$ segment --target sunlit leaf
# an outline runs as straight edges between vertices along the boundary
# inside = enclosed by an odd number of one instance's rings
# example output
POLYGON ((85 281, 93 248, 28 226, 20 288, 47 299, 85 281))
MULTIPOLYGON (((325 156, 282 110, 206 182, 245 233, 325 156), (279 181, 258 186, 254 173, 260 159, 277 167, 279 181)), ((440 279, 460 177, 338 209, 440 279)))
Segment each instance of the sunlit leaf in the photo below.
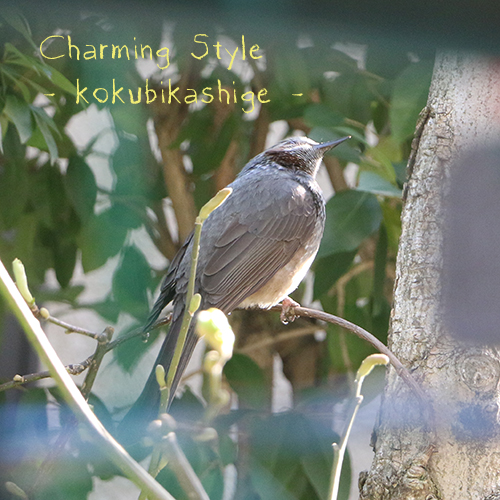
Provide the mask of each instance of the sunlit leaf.
POLYGON ((396 141, 401 142, 412 136, 414 132, 419 113, 425 107, 429 90, 433 67, 433 62, 428 60, 424 60, 417 63, 412 63, 399 75, 395 81, 390 110, 389 113, 391 125, 392 135, 396 141))
POLYGON ((364 171, 360 173, 357 190, 364 191, 385 196, 401 198, 402 194, 402 191, 391 183, 374 172, 364 171))
POLYGON ((340 277, 348 271, 357 252, 355 251, 343 252, 332 254, 316 260, 314 269, 315 273, 314 284, 314 299, 318 298, 332 288, 340 277))
POLYGON ((326 207, 327 219, 323 239, 317 257, 323 257, 341 252, 349 252, 357 249, 363 240, 375 232, 378 228, 382 219, 382 212, 376 197, 370 193, 352 190, 346 190, 338 193, 328 201, 326 207))

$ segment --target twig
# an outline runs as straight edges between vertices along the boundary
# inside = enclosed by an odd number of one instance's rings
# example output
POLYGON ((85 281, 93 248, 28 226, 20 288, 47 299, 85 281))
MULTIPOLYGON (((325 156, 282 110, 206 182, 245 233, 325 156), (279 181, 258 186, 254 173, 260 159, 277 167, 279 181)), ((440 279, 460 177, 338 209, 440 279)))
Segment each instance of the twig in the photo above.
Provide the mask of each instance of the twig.
POLYGON ((60 390, 62 395, 81 423, 87 427, 95 440, 105 451, 109 457, 122 472, 142 489, 147 491, 150 498, 166 500, 174 500, 172 496, 158 483, 136 462, 128 454, 107 431, 91 410, 80 392, 69 375, 46 336, 39 323, 34 316, 0 260, 0 292, 13 311, 26 333, 29 340, 42 360, 48 367, 60 390))
POLYGON ((357 265, 352 268, 339 278, 335 284, 327 293, 329 296, 333 296, 336 291, 338 294, 339 288, 340 285, 343 289, 347 283, 353 278, 359 274, 374 267, 374 263, 372 259, 367 261, 364 261, 357 265))
MULTIPOLYGON (((21 386, 27 383, 51 377, 51 373, 48 371, 39 372, 25 375, 16 375, 11 381, 0 384, 0 392, 17 387, 21 386)), ((143 328, 139 328, 113 341, 106 343, 104 347, 106 353, 123 343, 136 337, 143 335, 143 328)), ((83 361, 79 363, 70 364, 65 366, 68 373, 75 376, 79 375, 85 371, 90 365, 95 355, 95 353, 83 361)), ((165 317, 159 320, 151 327, 151 330, 161 327, 170 323, 171 319, 171 313, 165 317)), ((73 332, 73 328, 79 328, 69 324, 73 332)), ((103 334, 96 334, 98 337, 103 334)))
MULTIPOLYGON (((220 191, 201 208, 199 216, 196 219, 194 232, 190 273, 186 295, 186 303, 181 328, 172 360, 168 372, 166 380, 168 391, 172 386, 173 382, 184 346, 186 338, 193 315, 197 310, 200 304, 201 296, 194 293, 196 278, 196 274, 202 227, 204 222, 211 212, 218 208, 227 198, 232 192, 232 188, 225 188, 220 191), (197 305, 195 305, 197 299, 197 305)), ((159 410, 164 412, 164 408, 159 410)))
MULTIPOLYGON (((159 415, 166 412, 168 404, 170 400, 170 393, 184 347, 186 339, 192 319, 199 307, 201 302, 201 297, 198 293, 194 293, 201 234, 203 224, 210 214, 222 204, 232 192, 232 188, 226 188, 219 192, 202 207, 196 219, 194 232, 190 273, 186 295, 185 307, 181 325, 174 352, 166 377, 164 368, 159 364, 156 368, 157 379, 160 387, 161 395, 160 400, 159 415)), ((158 445, 154 447, 148 470, 152 477, 156 477, 164 466, 161 459, 162 452, 161 447, 158 445)), ((138 500, 143 500, 147 496, 145 491, 142 490, 138 500)), ((185 491, 190 494, 192 490, 189 489, 185 491)))
MULTIPOLYGON (((28 383, 51 377, 51 374, 48 370, 46 371, 39 372, 26 375, 16 375, 11 381, 4 383, 0 385, 0 392, 17 387, 21 386, 28 383)), ((71 375, 78 375, 87 369, 91 362, 93 356, 91 356, 81 363, 66 365, 65 368, 67 372, 71 375)))
MULTIPOLYGON (((144 336, 144 331, 142 326, 139 328, 137 328, 126 334, 119 337, 115 340, 108 343, 106 349, 106 353, 112 350, 119 345, 127 341, 140 336, 144 336)), ((159 328, 168 324, 171 322, 172 316, 170 312, 167 316, 155 322, 153 326, 148 330, 150 331, 159 328)))
POLYGON ((114 330, 112 327, 106 327, 104 331, 100 336, 94 355, 92 356, 90 365, 86 376, 81 388, 81 393, 87 401, 90 394, 98 371, 104 356, 108 352, 107 347, 111 340, 114 330))
POLYGON ((72 325, 64 321, 58 319, 50 315, 46 316, 47 315, 40 315, 38 312, 37 317, 42 317, 46 321, 61 327, 65 329, 67 333, 76 333, 87 336, 96 340, 99 340, 101 334, 82 328, 72 325))
POLYGON ((324 164, 333 188, 336 193, 340 191, 348 189, 349 187, 345 179, 343 171, 340 162, 336 157, 330 156, 326 156, 322 159, 324 164))
POLYGON ((155 130, 158 138, 158 146, 160 150, 163 162, 163 174, 168 193, 171 200, 178 226, 179 241, 184 241, 190 233, 196 216, 196 211, 193 194, 190 188, 188 176, 183 161, 183 153, 179 148, 170 147, 177 139, 183 123, 188 116, 189 108, 184 99, 188 88, 196 88, 196 81, 199 77, 196 61, 191 60, 186 68, 185 67, 179 80, 176 84, 179 88, 179 104, 173 103, 167 107, 157 104, 153 104, 155 130))
POLYGON ((190 500, 210 500, 202 485, 200 480, 194 471, 178 443, 175 432, 169 432, 162 441, 162 450, 165 457, 168 461, 170 467, 176 476, 179 483, 185 492, 189 492, 189 496, 190 500))
POLYGON ((386 365, 389 361, 386 355, 375 354, 367 357, 363 361, 357 372, 355 381, 356 389, 354 402, 354 406, 351 412, 351 416, 348 421, 342 436, 340 445, 333 442, 334 456, 328 500, 337 500, 342 467, 348 440, 354 423, 355 418, 363 400, 363 396, 361 392, 362 385, 365 378, 373 369, 376 365, 386 365))
MULTIPOLYGON (((177 369, 184 347, 187 335, 191 322, 193 316, 199 306, 200 302, 198 300, 198 307, 194 308, 192 303, 194 296, 194 290, 201 234, 203 222, 197 217, 195 225, 191 263, 190 276, 187 289, 185 306, 183 318, 173 357, 166 376, 167 391, 171 390, 177 369)), ((170 399, 170 393, 166 399, 166 404, 170 399)), ((160 408, 160 412, 164 412, 167 408, 160 408)))
MULTIPOLYGON (((320 320, 328 323, 337 325, 353 333, 364 340, 368 342, 380 352, 387 355, 391 364, 422 403, 425 403, 428 399, 423 391, 411 375, 389 348, 373 335, 364 329, 357 325, 337 316, 321 311, 298 306, 291 309, 290 314, 299 317, 306 317, 320 320)), ((282 310, 281 306, 277 305, 270 310, 278 311, 282 310)))
MULTIPOLYGON (((252 352, 278 343, 284 341, 295 338, 311 335, 321 329, 316 326, 309 326, 286 331, 275 336, 266 338, 258 342, 253 343, 245 346, 236 350, 235 352, 243 354, 247 354, 252 352)), ((258 338, 258 333, 254 335, 258 338)))

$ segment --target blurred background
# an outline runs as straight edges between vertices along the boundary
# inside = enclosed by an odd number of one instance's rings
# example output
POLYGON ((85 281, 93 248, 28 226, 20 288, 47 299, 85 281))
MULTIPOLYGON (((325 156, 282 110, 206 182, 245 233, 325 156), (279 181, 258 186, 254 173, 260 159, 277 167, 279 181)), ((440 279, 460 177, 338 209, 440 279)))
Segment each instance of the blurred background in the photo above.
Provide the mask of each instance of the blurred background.
MULTIPOLYGON (((394 2, 344 4, 284 2, 247 5, 232 1, 216 3, 210 10, 198 3, 134 3, 61 7, 55 3, 41 6, 0 7, 0 117, 0 257, 7 267, 16 256, 23 261, 34 296, 56 317, 99 333, 110 324, 118 337, 143 324, 170 261, 192 228, 197 211, 215 192, 231 182, 249 159, 288 135, 306 135, 319 142, 351 134, 353 138, 327 155, 318 177, 328 202, 325 236, 311 272, 293 297, 303 305, 321 309, 359 324, 386 343, 399 234, 402 190, 415 127, 429 90, 436 48, 465 48, 488 51, 498 45, 498 7, 489 2, 475 9, 471 2, 405 5, 394 2)), ((191 430, 178 435, 210 498, 326 498, 331 462, 331 444, 342 430, 352 395, 354 373, 363 359, 374 350, 366 343, 334 326, 301 319, 285 327, 275 312, 235 311, 230 318, 237 336, 236 354, 226 366, 225 378, 232 393, 231 405, 213 424, 219 434, 218 444, 197 442, 191 430)), ((69 418, 67 409, 50 380, 0 393, 1 479, 13 481, 40 498, 136 498, 137 492, 104 463, 81 434, 75 434, 58 456, 47 459, 47 450, 69 418), (49 460, 54 466, 40 479, 39 467, 49 460)), ((140 392, 165 332, 155 332, 147 343, 139 337, 124 343, 105 356, 90 398, 96 413, 111 431, 140 392)), ((356 498, 357 474, 371 464, 369 439, 383 382, 383 369, 367 380, 365 404, 350 450, 350 462, 344 468, 341 498, 356 498)), ((14 376, 42 370, 4 303, 0 302, 0 374, 5 382, 14 376)), ((185 377, 187 388, 171 410, 181 421, 198 422, 203 418, 202 379, 198 365, 205 348, 201 342, 185 377)), ((95 351, 95 341, 47 324, 46 329, 64 364, 81 362, 95 351)), ((184 494, 167 470, 158 477, 179 500, 184 494)))

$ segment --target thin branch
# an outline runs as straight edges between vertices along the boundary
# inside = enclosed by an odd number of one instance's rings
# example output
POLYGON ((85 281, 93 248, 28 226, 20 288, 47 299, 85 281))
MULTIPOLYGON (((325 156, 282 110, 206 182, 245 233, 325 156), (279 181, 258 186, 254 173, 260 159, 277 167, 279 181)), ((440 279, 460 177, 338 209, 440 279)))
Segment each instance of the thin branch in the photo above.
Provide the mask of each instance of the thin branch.
POLYGON ((333 296, 337 292, 338 294, 339 287, 345 288, 345 285, 353 278, 359 274, 374 267, 374 263, 373 260, 368 260, 360 263, 352 268, 337 280, 336 284, 326 293, 330 296, 333 296))
MULTIPOLYGON (((28 383, 51 377, 51 373, 48 371, 43 371, 25 375, 16 375, 11 381, 1 384, 0 385, 0 392, 21 386, 28 383)), ((143 335, 143 328, 139 328, 111 342, 107 342, 104 347, 105 354, 124 342, 143 335)), ((84 372, 91 364, 96 352, 85 360, 79 363, 70 364, 65 366, 65 368, 70 375, 77 376, 84 372)), ((170 323, 171 319, 171 313, 165 317, 159 320, 151 327, 151 330, 164 326, 170 323)), ((75 327, 73 325, 69 325, 72 332, 75 327)), ((99 336, 103 334, 95 334, 99 336)))
POLYGON ((185 102, 184 98, 188 88, 196 88, 196 81, 200 75, 196 73, 196 61, 190 61, 189 66, 185 68, 177 84, 179 88, 179 96, 180 103, 172 103, 167 107, 157 104, 153 105, 155 130, 158 138, 158 146, 160 150, 163 162, 163 174, 168 193, 171 200, 178 226, 179 241, 184 241, 191 232, 196 216, 196 211, 193 194, 183 162, 183 152, 178 148, 171 148, 172 144, 176 141, 183 124, 188 115, 188 106, 185 102))
MULTIPOLYGON (((106 347, 106 353, 112 350, 119 345, 127 341, 140 336, 144 336, 144 332, 143 327, 139 327, 126 334, 119 337, 115 340, 108 343, 106 347)), ((166 325, 170 323, 172 318, 172 314, 170 312, 167 316, 159 320, 153 324, 149 331, 159 328, 166 325)))
POLYGON ((48 317, 40 315, 40 313, 36 313, 36 316, 46 321, 61 327, 65 329, 67 333, 77 333, 94 339, 95 340, 99 341, 101 334, 96 332, 92 331, 72 325, 64 321, 58 319, 54 317, 49 314, 48 317))
MULTIPOLYGON (((11 381, 4 383, 0 385, 0 392, 10 389, 18 387, 28 383, 40 380, 51 377, 51 373, 47 370, 48 371, 44 371, 30 374, 26 375, 16 375, 11 381)), ((93 356, 91 356, 81 363, 66 365, 65 368, 68 373, 75 376, 80 374, 87 369, 90 365, 93 356)))
MULTIPOLYGON (((188 333, 194 315, 201 305, 201 295, 195 292, 196 274, 200 247, 201 233, 204 222, 210 214, 222 204, 232 192, 232 188, 225 188, 219 192, 201 208, 199 214, 196 218, 191 256, 191 265, 181 326, 176 343, 174 352, 166 376, 164 367, 160 365, 155 367, 157 379, 161 393, 160 400, 159 415, 166 413, 171 397, 171 392, 188 333)), ((163 451, 159 442, 154 448, 148 470, 152 477, 156 476, 166 464, 162 462, 162 455, 163 451)), ((186 492, 190 498, 199 498, 190 484, 186 482, 186 492)), ((138 500, 146 498, 147 491, 142 490, 138 500)), ((173 467, 183 468, 184 464, 180 462, 176 462, 173 467)))
POLYGON ((107 347, 111 340, 114 330, 111 326, 106 328, 98 342, 95 352, 91 359, 92 359, 86 376, 81 388, 81 393, 87 401, 90 394, 98 371, 104 356, 108 351, 107 347))
POLYGON ((0 260, 0 292, 16 316, 26 333, 27 337, 41 359, 48 367, 60 390, 63 397, 81 423, 88 428, 96 443, 102 447, 114 463, 123 473, 143 490, 146 490, 151 499, 174 500, 172 496, 158 483, 136 462, 130 456, 108 432, 92 411, 64 367, 37 320, 30 309, 0 260))
POLYGON ((169 466, 176 476, 183 490, 188 493, 190 500, 210 500, 200 480, 193 469, 179 445, 175 432, 170 432, 162 441, 162 451, 164 456, 168 461, 169 466))
MULTIPOLYGON (((399 376, 401 376, 411 390, 412 390, 422 403, 425 403, 428 399, 422 389, 407 370, 389 348, 373 335, 364 329, 357 325, 337 316, 321 311, 298 306, 291 309, 290 314, 299 317, 306 317, 320 320, 328 323, 337 325, 353 333, 362 339, 370 343, 378 351, 388 356, 391 364, 395 369, 399 376)), ((281 306, 275 306, 270 310, 281 311, 281 306)))
MULTIPOLYGON (((243 354, 248 354, 254 351, 277 344, 278 343, 295 338, 299 338, 305 336, 311 335, 315 333, 320 329, 317 325, 294 329, 284 332, 272 337, 265 338, 261 341, 249 344, 234 351, 243 354)), ((254 335, 258 337, 258 334, 254 335)))
POLYGON ((340 162, 336 157, 332 156, 326 156, 322 159, 325 166, 331 182, 333 188, 336 193, 340 191, 348 189, 349 187, 345 179, 343 171, 340 162))

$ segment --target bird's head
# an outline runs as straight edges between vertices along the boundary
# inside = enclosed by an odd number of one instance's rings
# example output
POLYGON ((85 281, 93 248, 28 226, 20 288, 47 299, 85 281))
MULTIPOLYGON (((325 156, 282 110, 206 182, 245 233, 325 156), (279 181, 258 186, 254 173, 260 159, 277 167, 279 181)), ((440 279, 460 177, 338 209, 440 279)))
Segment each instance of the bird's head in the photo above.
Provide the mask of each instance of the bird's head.
POLYGON ((313 176, 315 176, 325 153, 351 137, 349 136, 337 140, 323 143, 318 143, 306 137, 291 137, 284 140, 272 147, 262 153, 266 157, 270 159, 274 162, 284 167, 305 172, 313 176))

